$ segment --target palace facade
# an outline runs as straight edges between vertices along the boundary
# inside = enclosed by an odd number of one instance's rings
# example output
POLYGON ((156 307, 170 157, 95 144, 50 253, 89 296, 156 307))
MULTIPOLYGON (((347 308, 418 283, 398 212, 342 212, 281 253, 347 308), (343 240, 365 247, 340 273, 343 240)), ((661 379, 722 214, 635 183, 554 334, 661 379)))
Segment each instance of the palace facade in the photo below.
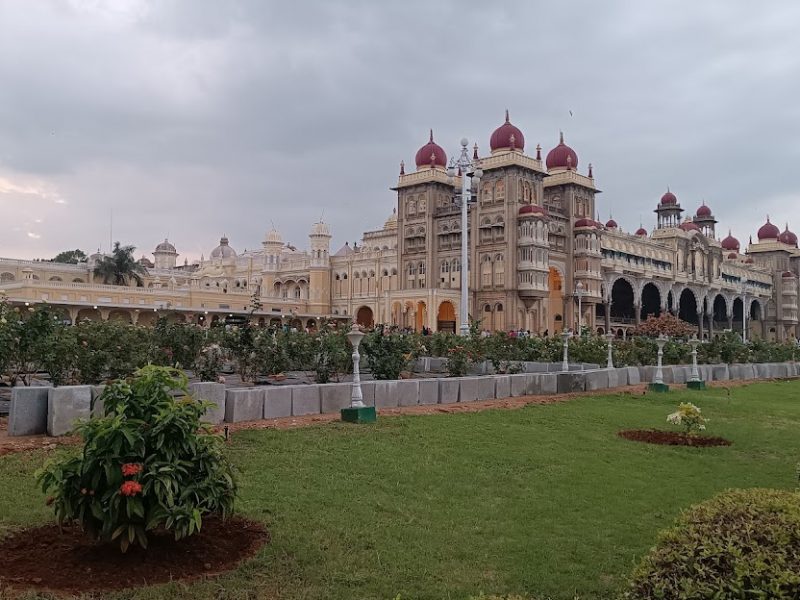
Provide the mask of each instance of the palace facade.
MULTIPOLYGON (((537 334, 553 334, 582 324, 600 333, 612 332, 621 336, 648 316, 668 311, 697 326, 699 337, 707 338, 724 329, 744 330, 747 336, 783 340, 797 337, 800 257, 796 235, 767 221, 745 247, 729 233, 721 240, 713 211, 702 203, 690 218, 674 193, 667 190, 656 204, 654 228, 623 232, 612 218, 603 224, 597 219, 597 189, 591 164, 582 173, 577 153, 561 139, 544 157, 538 144, 532 155, 526 154, 525 135, 507 118, 490 136, 488 153, 481 155, 477 144, 472 151, 484 174, 470 204, 468 223, 469 312, 486 330, 528 330, 537 334)), ((160 313, 180 321, 206 324, 247 315, 261 323, 289 323, 298 327, 316 328, 321 319, 354 319, 365 325, 384 323, 408 328, 456 331, 460 299, 461 261, 460 176, 447 177, 447 155, 430 133, 429 141, 416 152, 415 169, 407 173, 403 162, 395 185, 397 204, 383 226, 364 233, 361 242, 332 252, 330 227, 321 221, 312 225, 305 251, 285 243, 277 230, 268 231, 260 249, 237 253, 225 235, 207 257, 193 264, 178 265, 176 248, 166 240, 155 248, 152 260, 141 258, 148 271, 143 287, 103 285, 92 275, 99 253, 78 265, 0 258, 0 291, 15 303, 47 302, 63 311, 64 319, 118 319, 141 324, 153 323, 160 313)))

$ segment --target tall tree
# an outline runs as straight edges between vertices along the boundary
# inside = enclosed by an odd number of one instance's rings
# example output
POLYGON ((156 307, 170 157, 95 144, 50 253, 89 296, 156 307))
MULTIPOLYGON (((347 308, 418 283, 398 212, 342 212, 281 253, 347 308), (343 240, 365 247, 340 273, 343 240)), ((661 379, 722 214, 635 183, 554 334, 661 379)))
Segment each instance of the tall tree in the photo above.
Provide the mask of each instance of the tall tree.
POLYGON ((57 256, 53 258, 53 262, 71 264, 76 264, 87 259, 87 255, 83 251, 79 249, 60 252, 57 256))
POLYGON ((96 264, 94 271, 94 275, 102 278, 105 284, 122 285, 128 285, 131 280, 135 281, 139 286, 143 286, 143 277, 147 275, 147 269, 135 260, 133 254, 136 248, 133 246, 121 246, 119 242, 115 242, 111 256, 104 256, 102 260, 96 264))

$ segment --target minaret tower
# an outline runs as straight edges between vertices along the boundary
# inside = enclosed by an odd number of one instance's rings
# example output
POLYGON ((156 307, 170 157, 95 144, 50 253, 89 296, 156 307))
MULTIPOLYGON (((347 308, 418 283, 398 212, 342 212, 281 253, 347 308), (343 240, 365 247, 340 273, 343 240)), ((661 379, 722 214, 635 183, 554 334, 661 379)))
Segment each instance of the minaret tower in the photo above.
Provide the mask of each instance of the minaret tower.
POLYGON ((332 236, 328 225, 321 220, 314 224, 309 234, 310 250, 309 289, 311 296, 308 300, 309 312, 313 314, 329 314, 331 309, 331 287, 330 260, 330 243, 332 236))
POLYGON ((280 261, 283 244, 281 234, 273 227, 267 234, 265 239, 262 243, 264 250, 264 258, 262 284, 262 296, 267 296, 274 295, 274 285, 280 269, 280 261))

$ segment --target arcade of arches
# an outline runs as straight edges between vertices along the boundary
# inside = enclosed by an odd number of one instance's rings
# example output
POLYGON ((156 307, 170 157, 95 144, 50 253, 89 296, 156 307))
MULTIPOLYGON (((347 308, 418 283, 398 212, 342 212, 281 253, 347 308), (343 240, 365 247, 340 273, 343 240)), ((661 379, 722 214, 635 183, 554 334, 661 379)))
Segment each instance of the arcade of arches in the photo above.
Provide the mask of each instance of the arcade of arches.
POLYGON ((608 302, 597 306, 596 321, 605 325, 597 328, 598 333, 613 332, 622 338, 630 330, 650 316, 658 316, 666 311, 697 327, 698 338, 707 339, 724 330, 742 331, 745 324, 743 317, 745 299, 748 305, 746 324, 748 339, 767 337, 763 321, 764 306, 759 298, 736 296, 713 292, 699 299, 694 290, 688 287, 675 287, 666 291, 666 297, 662 299, 663 289, 650 280, 640 286, 626 277, 618 277, 611 285, 608 302))

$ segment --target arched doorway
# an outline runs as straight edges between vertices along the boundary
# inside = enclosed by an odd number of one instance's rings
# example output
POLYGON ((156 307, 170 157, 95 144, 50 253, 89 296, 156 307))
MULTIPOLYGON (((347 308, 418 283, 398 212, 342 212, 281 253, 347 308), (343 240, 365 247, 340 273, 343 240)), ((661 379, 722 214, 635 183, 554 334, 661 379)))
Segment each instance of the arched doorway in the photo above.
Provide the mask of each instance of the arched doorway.
POLYGON ((504 307, 502 303, 497 303, 494 308, 493 323, 493 331, 505 331, 505 318, 504 307))
POLYGON ((653 282, 648 282, 642 287, 641 304, 641 319, 646 320, 650 315, 657 317, 661 314, 661 296, 658 288, 653 282))
POLYGON ((367 306, 362 306, 357 310, 356 317, 356 323, 361 326, 366 328, 370 328, 374 326, 374 319, 373 312, 371 308, 367 306))
POLYGON ((437 316, 437 330, 452 333, 456 333, 456 314, 454 305, 449 301, 442 301, 439 306, 437 316))
POLYGON ((713 329, 716 331, 720 331, 729 328, 727 305, 725 299, 721 294, 717 294, 714 298, 712 306, 712 311, 713 329))
POLYGON ((396 327, 400 327, 403 313, 403 308, 401 303, 397 302, 392 304, 391 313, 391 325, 396 327))
POLYGON ((682 320, 694 325, 698 325, 697 304, 694 293, 689 288, 685 288, 681 293, 679 300, 679 308, 678 317, 682 320))
POLYGON ((759 339, 764 337, 763 326, 763 310, 761 303, 758 299, 752 299, 750 307, 750 313, 748 327, 748 332, 749 334, 748 339, 759 339))
POLYGON ((555 334, 562 331, 564 322, 562 317, 563 307, 563 278, 558 269, 550 266, 548 278, 549 291, 547 313, 550 317, 548 329, 550 333, 555 334))
POLYGON ((611 299, 610 316, 612 320, 619 322, 625 322, 629 323, 633 322, 635 318, 634 293, 631 283, 625 279, 620 278, 613 283, 611 291, 611 299))
POLYGON ((743 324, 743 316, 744 312, 743 303, 742 299, 737 297, 733 300, 732 309, 732 329, 738 333, 741 333, 743 324))

